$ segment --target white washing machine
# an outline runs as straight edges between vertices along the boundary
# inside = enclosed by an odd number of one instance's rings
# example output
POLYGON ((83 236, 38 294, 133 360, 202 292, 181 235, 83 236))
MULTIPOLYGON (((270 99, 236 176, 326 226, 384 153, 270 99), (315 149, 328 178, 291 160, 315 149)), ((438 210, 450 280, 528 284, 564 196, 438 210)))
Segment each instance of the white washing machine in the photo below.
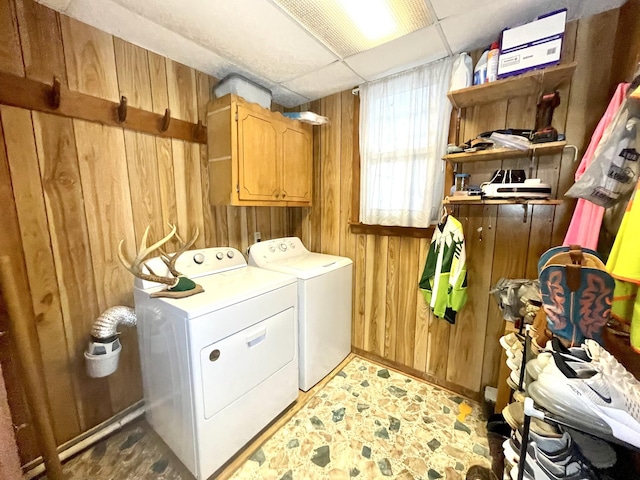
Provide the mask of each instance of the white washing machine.
POLYGON ((352 260, 348 258, 317 253, 309 252, 298 237, 290 237, 256 243, 250 247, 249 258, 249 265, 294 275, 298 278, 299 378, 300 389, 307 391, 322 379, 350 353, 351 347, 352 303, 352 260))
MULTIPOLYGON (((185 252, 176 262, 176 269, 202 286, 205 292, 181 299, 151 298, 150 294, 163 286, 135 278, 134 293, 147 420, 156 431, 197 479, 204 480, 212 474, 298 397, 297 301, 296 277, 248 266, 241 252, 231 248, 210 248, 185 252)), ((146 262, 158 275, 167 275, 167 269, 158 257, 146 262)))

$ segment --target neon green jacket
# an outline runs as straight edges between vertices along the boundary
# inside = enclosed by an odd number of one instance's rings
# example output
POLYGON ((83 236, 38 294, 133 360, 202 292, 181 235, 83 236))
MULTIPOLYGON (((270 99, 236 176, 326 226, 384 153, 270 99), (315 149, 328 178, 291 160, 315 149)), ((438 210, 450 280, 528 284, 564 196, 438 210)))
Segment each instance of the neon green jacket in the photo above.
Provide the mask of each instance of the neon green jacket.
POLYGON ((466 256, 462 223, 449 214, 444 224, 439 224, 436 228, 431 242, 424 269, 419 285, 425 300, 430 306, 437 317, 444 318, 451 323, 455 323, 456 312, 460 311, 467 301, 466 256))

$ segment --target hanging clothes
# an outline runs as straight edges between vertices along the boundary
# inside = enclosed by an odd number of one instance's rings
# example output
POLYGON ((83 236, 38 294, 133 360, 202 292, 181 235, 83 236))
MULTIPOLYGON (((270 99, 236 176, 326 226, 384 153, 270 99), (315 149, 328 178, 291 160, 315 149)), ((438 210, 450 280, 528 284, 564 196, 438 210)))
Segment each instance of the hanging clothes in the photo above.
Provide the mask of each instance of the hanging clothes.
MULTIPOLYGON (((600 229, 605 209, 585 199, 578 199, 563 245, 568 246, 574 244, 595 250, 597 248, 600 229)), ((592 136, 590 143, 576 172, 575 177, 576 181, 580 179, 594 158, 596 150, 607 128, 615 117, 617 112, 624 101, 629 83, 620 83, 617 88, 604 115, 599 122, 592 136)))
POLYGON ((637 293, 640 283, 640 250, 637 245, 638 237, 640 233, 640 199, 638 195, 639 181, 633 195, 627 206, 623 219, 607 263, 607 269, 616 281, 612 307, 612 316, 623 323, 630 324, 631 345, 636 352, 640 353, 640 297, 637 293))
POLYGON ((431 308, 436 316, 444 319, 451 323, 455 323, 456 313, 465 305, 467 298, 466 257, 463 230, 462 224, 451 215, 447 215, 446 219, 437 226, 433 235, 419 286, 426 302, 431 308))

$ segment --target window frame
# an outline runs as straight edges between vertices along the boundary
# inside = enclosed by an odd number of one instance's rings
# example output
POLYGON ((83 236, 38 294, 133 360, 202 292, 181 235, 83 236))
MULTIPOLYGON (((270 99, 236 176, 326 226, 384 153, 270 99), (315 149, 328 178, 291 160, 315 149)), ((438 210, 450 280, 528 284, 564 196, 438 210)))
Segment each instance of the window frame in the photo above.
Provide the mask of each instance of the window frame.
MULTIPOLYGON (((361 167, 359 143, 360 109, 360 98, 358 94, 354 94, 353 139, 352 181, 351 217, 349 221, 349 227, 352 234, 366 234, 384 236, 394 236, 418 238, 432 238, 436 226, 422 227, 386 226, 385 225, 367 224, 362 223, 359 216, 360 206, 361 167)), ((453 177, 453 171, 449 162, 446 162, 445 179, 445 190, 449 184, 448 179, 453 177)), ((451 137, 451 127, 448 135, 451 137)))

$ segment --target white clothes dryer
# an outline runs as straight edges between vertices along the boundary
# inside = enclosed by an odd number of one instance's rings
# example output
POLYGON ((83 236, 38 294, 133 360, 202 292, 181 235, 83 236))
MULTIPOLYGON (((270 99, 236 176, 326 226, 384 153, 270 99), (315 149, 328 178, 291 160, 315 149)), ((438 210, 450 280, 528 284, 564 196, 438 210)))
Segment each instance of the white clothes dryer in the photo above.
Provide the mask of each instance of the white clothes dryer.
MULTIPOLYGON (((183 299, 153 298, 149 294, 163 288, 158 284, 136 278, 134 288, 146 413, 148 422, 198 480, 204 480, 211 475, 296 399, 298 394, 297 303, 296 277, 248 266, 241 252, 231 248, 209 248, 185 252, 176 262, 176 269, 203 286, 204 292, 183 299)), ((167 275, 167 269, 158 257, 146 262, 158 275, 167 275)))
POLYGON ((249 256, 249 265, 294 275, 298 278, 298 299, 299 355, 299 383, 302 390, 307 391, 334 369, 351 351, 352 298, 352 260, 344 257, 309 252, 296 236, 259 242, 250 247, 249 256))

